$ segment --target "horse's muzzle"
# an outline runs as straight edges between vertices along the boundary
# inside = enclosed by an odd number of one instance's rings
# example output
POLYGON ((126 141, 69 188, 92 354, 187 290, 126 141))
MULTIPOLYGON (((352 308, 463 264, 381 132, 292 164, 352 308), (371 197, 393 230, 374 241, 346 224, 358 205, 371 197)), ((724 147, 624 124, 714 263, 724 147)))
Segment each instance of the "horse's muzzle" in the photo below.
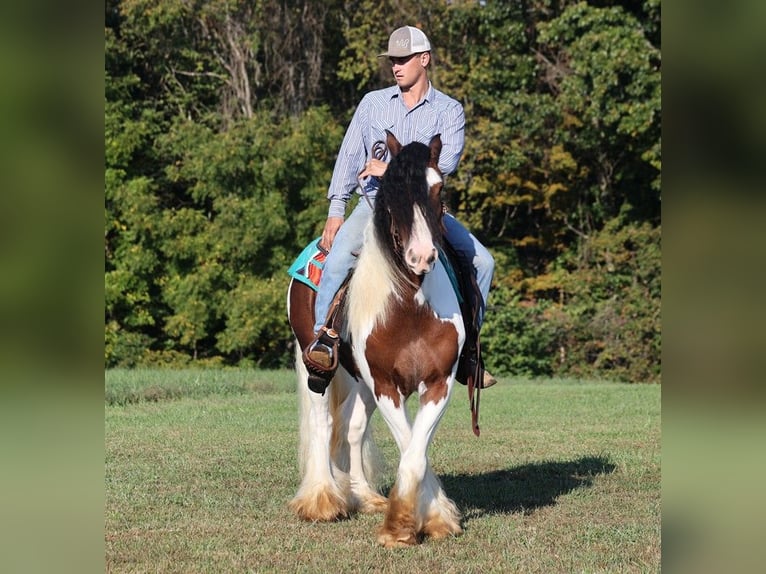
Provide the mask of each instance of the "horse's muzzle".
POLYGON ((431 248, 426 250, 417 250, 413 248, 408 249, 405 258, 406 263, 412 272, 417 275, 423 275, 432 271, 438 258, 438 252, 436 248, 431 245, 431 248))

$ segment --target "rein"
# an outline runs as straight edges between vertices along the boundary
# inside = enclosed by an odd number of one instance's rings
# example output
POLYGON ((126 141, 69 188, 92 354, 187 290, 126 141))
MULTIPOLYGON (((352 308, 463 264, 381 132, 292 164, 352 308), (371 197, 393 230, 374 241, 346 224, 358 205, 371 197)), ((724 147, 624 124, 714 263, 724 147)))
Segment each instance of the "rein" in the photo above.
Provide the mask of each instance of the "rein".
MULTIPOLYGON (((379 141, 374 143, 371 152, 371 157, 378 160, 383 160, 387 153, 387 146, 381 141, 379 141)), ((362 194, 371 210, 374 211, 374 206, 366 190, 361 178, 357 177, 362 194)))
MULTIPOLYGON (((481 387, 483 378, 483 370, 479 364, 467 377, 467 384, 471 414, 473 432, 478 438, 480 435, 480 428, 478 423, 481 387)), ((477 340, 477 349, 479 346, 479 341, 477 340)))

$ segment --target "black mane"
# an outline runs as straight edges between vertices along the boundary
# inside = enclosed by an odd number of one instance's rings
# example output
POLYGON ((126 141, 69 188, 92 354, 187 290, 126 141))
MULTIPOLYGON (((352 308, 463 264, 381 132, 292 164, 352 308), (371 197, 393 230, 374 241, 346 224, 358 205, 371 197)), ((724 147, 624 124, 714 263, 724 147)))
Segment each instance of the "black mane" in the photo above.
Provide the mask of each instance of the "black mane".
POLYGON ((441 239, 438 217, 429 201, 429 186, 426 179, 426 172, 430 158, 430 148, 421 142, 412 142, 402 148, 398 154, 393 157, 387 168, 376 196, 374 216, 375 233, 381 246, 385 246, 391 255, 397 254, 398 250, 410 237, 413 224, 413 205, 419 205, 425 216, 435 243, 439 243, 441 239), (397 240, 401 243, 397 247, 397 240))

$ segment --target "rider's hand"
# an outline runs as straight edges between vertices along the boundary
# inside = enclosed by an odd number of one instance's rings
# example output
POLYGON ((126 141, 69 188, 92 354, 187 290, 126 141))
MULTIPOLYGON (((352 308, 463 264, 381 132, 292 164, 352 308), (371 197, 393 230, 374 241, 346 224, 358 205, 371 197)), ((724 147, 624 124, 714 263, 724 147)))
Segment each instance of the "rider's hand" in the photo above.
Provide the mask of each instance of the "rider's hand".
POLYGON ((329 251, 333 243, 335 237, 345 218, 334 216, 327 218, 320 242, 320 246, 329 251))
POLYGON ((379 178, 383 176, 387 168, 388 164, 378 159, 371 159, 366 162, 363 170, 359 173, 358 178, 364 178, 372 176, 379 178))

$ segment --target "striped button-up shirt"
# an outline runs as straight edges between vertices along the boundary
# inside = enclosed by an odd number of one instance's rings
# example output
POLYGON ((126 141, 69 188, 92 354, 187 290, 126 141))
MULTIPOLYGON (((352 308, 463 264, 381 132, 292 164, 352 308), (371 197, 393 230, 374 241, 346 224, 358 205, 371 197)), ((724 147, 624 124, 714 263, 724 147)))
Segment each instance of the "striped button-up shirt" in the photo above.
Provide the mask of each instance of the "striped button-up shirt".
POLYGON ((440 133, 442 145, 438 168, 446 175, 453 173, 457 168, 464 146, 464 129, 465 121, 463 107, 459 102, 430 86, 424 98, 411 110, 407 109, 398 85, 368 93, 363 97, 348 127, 337 158, 327 196, 330 201, 329 216, 344 216, 346 203, 355 190, 362 194, 361 184, 367 194, 374 198, 380 183, 378 178, 370 177, 363 181, 358 180, 358 174, 362 171, 367 160, 373 156, 390 162, 390 155, 385 147, 386 129, 392 132, 402 145, 417 141, 428 144, 433 136, 440 133), (382 158, 373 152, 382 149, 385 153, 382 158))

